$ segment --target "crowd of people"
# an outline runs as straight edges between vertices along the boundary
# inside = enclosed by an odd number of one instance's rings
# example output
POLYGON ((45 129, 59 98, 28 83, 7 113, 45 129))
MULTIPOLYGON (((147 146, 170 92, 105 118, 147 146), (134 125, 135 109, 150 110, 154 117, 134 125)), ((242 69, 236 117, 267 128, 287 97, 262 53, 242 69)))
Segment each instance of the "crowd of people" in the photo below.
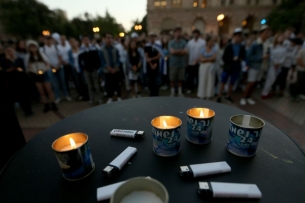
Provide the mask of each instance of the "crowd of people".
POLYGON ((202 34, 200 30, 194 29, 190 38, 182 34, 182 29, 178 27, 169 33, 162 33, 158 36, 154 33, 150 33, 147 37, 143 34, 140 38, 136 32, 127 37, 115 39, 111 33, 105 33, 102 39, 97 40, 87 35, 82 35, 79 39, 71 38, 67 39, 65 35, 54 33, 50 36, 42 37, 38 41, 32 40, 7 41, 0 44, 0 85, 6 88, 8 96, 13 104, 17 102, 28 117, 32 115, 31 100, 38 100, 45 104, 42 112, 54 111, 58 110, 57 106, 63 98, 70 102, 74 99, 88 101, 91 105, 103 102, 103 96, 107 97, 107 104, 116 101, 121 101, 121 87, 132 93, 132 98, 141 97, 142 88, 148 88, 151 96, 159 96, 159 90, 165 90, 170 88, 170 96, 184 97, 185 94, 197 93, 197 97, 201 99, 209 99, 216 97, 217 103, 226 100, 233 103, 232 95, 234 90, 240 87, 243 91, 243 97, 240 101, 240 105, 255 104, 252 94, 257 87, 262 88, 261 99, 267 99, 277 95, 282 97, 288 84, 292 102, 305 98, 305 46, 303 34, 295 34, 293 28, 289 28, 282 33, 273 34, 267 25, 263 25, 260 30, 246 35, 241 28, 236 28, 231 37, 224 35, 220 37, 212 34, 202 34), (77 98, 71 98, 71 89, 75 89, 77 93, 77 98))

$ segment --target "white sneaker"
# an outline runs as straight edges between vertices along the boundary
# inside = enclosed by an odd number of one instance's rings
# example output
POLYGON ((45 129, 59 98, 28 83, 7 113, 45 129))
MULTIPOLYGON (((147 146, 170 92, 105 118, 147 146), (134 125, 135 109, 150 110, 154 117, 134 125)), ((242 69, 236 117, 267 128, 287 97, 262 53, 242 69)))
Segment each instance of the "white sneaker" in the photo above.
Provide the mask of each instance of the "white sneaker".
POLYGON ((118 97, 117 100, 118 102, 122 101, 121 97, 118 97))
POLYGON ((240 101, 240 105, 246 105, 247 103, 246 99, 244 98, 243 97, 240 101))
POLYGON ((181 93, 177 95, 179 96, 177 97, 185 97, 183 93, 181 93))
POLYGON ((59 98, 58 97, 55 101, 56 104, 60 103, 61 99, 59 98))
POLYGON ((110 98, 107 100, 107 104, 112 103, 113 102, 112 98, 110 98))
POLYGON ((168 88, 168 86, 166 85, 163 86, 159 89, 163 90, 167 90, 168 88))
POLYGON ((70 96, 66 96, 67 101, 72 101, 72 98, 70 96))
POLYGON ((190 94, 193 92, 191 90, 186 90, 188 91, 185 93, 190 94))
POLYGON ((248 98, 247 101, 250 105, 255 105, 256 103, 252 98, 248 98))

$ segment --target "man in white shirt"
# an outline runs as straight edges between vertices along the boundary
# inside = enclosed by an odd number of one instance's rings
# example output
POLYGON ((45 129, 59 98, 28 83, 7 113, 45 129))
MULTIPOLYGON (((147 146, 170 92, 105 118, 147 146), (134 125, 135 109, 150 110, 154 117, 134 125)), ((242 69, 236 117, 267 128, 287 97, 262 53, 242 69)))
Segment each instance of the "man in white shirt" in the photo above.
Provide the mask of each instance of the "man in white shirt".
POLYGON ((197 29, 196 28, 193 32, 193 39, 189 41, 187 45, 188 55, 188 66, 186 69, 187 86, 188 90, 187 89, 187 94, 189 94, 194 90, 197 85, 196 84, 198 81, 198 72, 200 57, 200 52, 202 49, 206 44, 205 40, 201 39, 200 36, 200 31, 197 29))
POLYGON ((56 100, 54 102, 58 104, 61 100, 60 89, 62 89, 63 92, 65 96, 68 101, 72 101, 67 90, 64 78, 64 72, 61 65, 61 58, 60 53, 58 49, 59 48, 54 45, 54 41, 51 37, 47 37, 46 43, 41 49, 41 50, 47 57, 50 64, 51 68, 49 71, 51 82, 55 94, 56 100), (61 88, 60 87, 59 85, 61 85, 61 88))
POLYGON ((72 68, 69 62, 69 56, 68 54, 71 49, 71 47, 68 41, 67 40, 65 35, 61 35, 60 38, 60 42, 57 46, 61 59, 61 64, 64 71, 64 78, 66 87, 68 92, 70 92, 69 83, 69 79, 71 79, 76 85, 76 78, 74 78, 74 76, 72 68))

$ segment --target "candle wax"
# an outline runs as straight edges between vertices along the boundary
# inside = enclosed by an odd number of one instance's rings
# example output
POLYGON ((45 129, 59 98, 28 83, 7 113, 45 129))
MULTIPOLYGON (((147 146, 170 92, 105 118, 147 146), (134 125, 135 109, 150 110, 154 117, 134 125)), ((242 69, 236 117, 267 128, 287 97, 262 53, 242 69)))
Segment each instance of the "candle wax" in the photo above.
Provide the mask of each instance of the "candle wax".
POLYGON ((177 127, 175 126, 167 125, 167 127, 164 127, 164 125, 160 125, 159 128, 162 129, 172 129, 177 127))
POLYGON ((124 197, 120 203, 163 203, 163 201, 155 194, 151 192, 147 191, 135 191, 124 197))
MULTIPOLYGON (((67 151, 72 149, 71 146, 72 145, 69 145, 64 147, 59 151, 67 151)), ((74 143, 76 144, 76 148, 77 148, 82 145, 84 144, 82 143, 74 143)))

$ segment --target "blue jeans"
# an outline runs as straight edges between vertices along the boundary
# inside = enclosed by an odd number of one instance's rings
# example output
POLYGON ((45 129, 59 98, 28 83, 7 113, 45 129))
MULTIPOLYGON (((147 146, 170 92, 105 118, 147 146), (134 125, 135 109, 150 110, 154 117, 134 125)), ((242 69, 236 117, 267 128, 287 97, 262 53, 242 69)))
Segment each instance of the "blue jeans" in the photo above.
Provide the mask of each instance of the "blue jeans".
POLYGON ((50 76, 52 88, 53 88, 56 99, 61 98, 60 92, 60 88, 66 97, 70 95, 69 94, 66 87, 65 80, 65 76, 64 71, 61 67, 60 69, 55 72, 57 73, 53 73, 52 70, 48 70, 48 72, 50 76))

